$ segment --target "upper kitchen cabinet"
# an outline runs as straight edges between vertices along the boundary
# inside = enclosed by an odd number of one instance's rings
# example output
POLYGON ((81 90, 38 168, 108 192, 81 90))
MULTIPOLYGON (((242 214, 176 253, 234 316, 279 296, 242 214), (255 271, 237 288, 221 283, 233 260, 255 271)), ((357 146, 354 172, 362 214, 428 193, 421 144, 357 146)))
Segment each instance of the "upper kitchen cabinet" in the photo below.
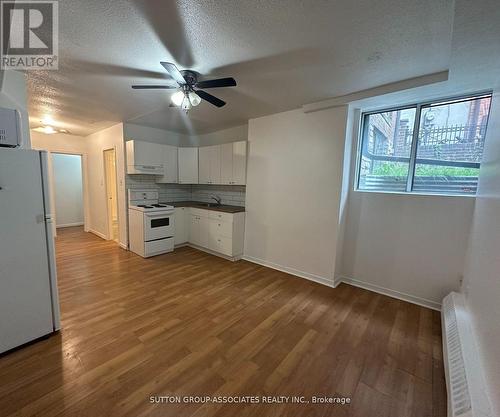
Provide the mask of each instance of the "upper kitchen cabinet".
POLYGON ((130 174, 139 174, 162 175, 164 174, 163 160, 163 145, 142 141, 134 140, 126 141, 127 173, 130 174))
POLYGON ((229 143, 221 145, 221 183, 231 185, 246 185, 246 166, 247 144, 246 140, 237 142, 229 143))
POLYGON ((221 184, 221 145, 217 145, 213 146, 199 147, 199 184, 221 184))
POLYGON ((178 184, 199 184, 198 171, 198 148, 193 147, 191 148, 178 148, 178 184))
POLYGON ((156 179, 156 183, 178 183, 178 147, 169 145, 162 145, 163 158, 164 174, 156 179))

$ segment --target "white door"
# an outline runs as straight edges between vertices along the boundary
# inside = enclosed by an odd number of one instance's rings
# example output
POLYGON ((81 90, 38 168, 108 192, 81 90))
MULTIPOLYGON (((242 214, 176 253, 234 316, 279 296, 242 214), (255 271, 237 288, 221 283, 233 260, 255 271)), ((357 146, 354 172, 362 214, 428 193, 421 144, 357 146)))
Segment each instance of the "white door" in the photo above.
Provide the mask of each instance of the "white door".
POLYGON ((178 153, 179 183, 184 184, 198 184, 198 148, 179 148, 178 153))
POLYGON ((209 157, 210 165, 210 184, 221 184, 221 149, 220 145, 209 146, 210 159, 209 157))
POLYGON ((188 239, 187 240, 186 218, 185 220, 186 210, 184 207, 176 207, 174 213, 174 224, 175 222, 174 241, 175 245, 186 243, 188 239))
POLYGON ((232 184, 239 185, 246 185, 246 170, 247 148, 247 142, 245 141, 233 142, 233 180, 232 184))
POLYGON ((209 231, 209 219, 205 217, 200 217, 199 222, 199 246, 207 248, 208 247, 209 231))
POLYGON ((199 227, 200 221, 200 217, 195 215, 190 215, 190 223, 189 238, 189 242, 195 244, 195 245, 199 245, 200 239, 199 227))
POLYGON ((163 164, 163 156, 162 147, 163 145, 159 144, 136 140, 134 143, 134 165, 153 165, 155 166, 163 164))
POLYGON ((144 213, 144 240, 149 241, 161 239, 175 236, 175 230, 174 226, 175 222, 173 213, 168 214, 155 212, 149 213, 144 213))
POLYGON ((40 161, 40 153, 33 151, 0 149, 0 228, 1 232, 0 245, 0 352, 7 350, 52 332, 53 327, 48 255, 45 226, 45 216, 43 200, 40 161))
POLYGON ((211 160, 210 162, 212 152, 211 151, 211 147, 199 147, 199 184, 211 184, 211 179, 210 170, 211 160))
POLYGON ((119 241, 119 226, 118 211, 117 188, 116 159, 115 149, 103 150, 104 160, 104 166, 107 206, 107 214, 108 234, 107 238, 110 240, 119 241))
POLYGON ((221 184, 231 184, 233 180, 233 143, 228 143, 221 145, 221 184))
POLYGON ((178 183, 178 148, 174 146, 166 145, 162 145, 163 160, 164 170, 164 174, 155 181, 161 183, 178 183))

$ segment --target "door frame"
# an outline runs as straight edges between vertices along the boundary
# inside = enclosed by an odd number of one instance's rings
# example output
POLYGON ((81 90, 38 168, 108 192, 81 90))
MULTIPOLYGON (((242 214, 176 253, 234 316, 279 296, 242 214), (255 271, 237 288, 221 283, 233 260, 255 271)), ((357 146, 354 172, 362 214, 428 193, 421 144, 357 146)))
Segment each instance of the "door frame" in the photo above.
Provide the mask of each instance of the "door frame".
POLYGON ((47 152, 48 156, 49 168, 50 198, 52 207, 54 207, 55 217, 53 224, 54 237, 57 237, 57 226, 56 228, 57 213, 55 207, 55 192, 54 175, 52 154, 76 155, 81 157, 82 183, 82 195, 84 210, 83 209, 84 223, 84 231, 88 233, 90 226, 89 227, 90 213, 89 201, 88 178, 88 167, 87 154, 84 152, 80 152, 54 149, 47 152))
MULTIPOLYGON (((103 162, 104 184, 104 191, 106 202, 106 231, 107 229, 106 238, 108 240, 114 240, 113 238, 112 221, 110 222, 111 207, 109 203, 108 195, 107 174, 108 174, 106 158, 106 151, 113 151, 114 155, 115 167, 115 184, 116 202, 115 200, 116 207, 118 227, 121 223, 120 214, 118 203, 118 183, 117 160, 117 151, 116 146, 111 146, 113 147, 106 148, 102 150, 103 162)), ((120 240, 119 232, 118 230, 118 235, 115 241, 119 244, 120 240)))

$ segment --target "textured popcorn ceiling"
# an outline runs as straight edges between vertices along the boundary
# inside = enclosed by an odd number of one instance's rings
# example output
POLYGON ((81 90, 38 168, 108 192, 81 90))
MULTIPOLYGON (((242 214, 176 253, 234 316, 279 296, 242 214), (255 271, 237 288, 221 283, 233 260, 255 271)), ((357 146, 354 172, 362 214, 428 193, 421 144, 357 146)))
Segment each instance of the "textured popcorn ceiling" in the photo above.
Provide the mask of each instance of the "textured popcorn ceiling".
POLYGON ((28 71, 31 125, 35 126, 44 115, 51 114, 58 124, 76 134, 87 134, 120 121, 127 121, 187 133, 204 133, 244 123, 251 118, 298 107, 304 104, 442 70, 449 68, 452 38, 453 2, 449 0, 200 0, 137 0, 60 0, 60 69, 56 71, 28 71), (175 62, 181 69, 192 68, 208 78, 234 76, 238 83, 238 87, 209 90, 229 104, 219 110, 205 102, 185 116, 177 109, 168 107, 170 94, 165 91, 132 91, 130 84, 168 82, 169 78, 159 64, 161 60, 175 62))

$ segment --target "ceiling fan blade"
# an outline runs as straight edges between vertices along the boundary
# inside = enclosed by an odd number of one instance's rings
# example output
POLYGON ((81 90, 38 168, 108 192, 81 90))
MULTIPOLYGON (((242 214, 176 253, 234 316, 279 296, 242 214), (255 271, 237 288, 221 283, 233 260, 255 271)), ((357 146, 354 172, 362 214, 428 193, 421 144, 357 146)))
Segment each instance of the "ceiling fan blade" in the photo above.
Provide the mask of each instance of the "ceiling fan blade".
POLYGON ((196 94, 201 98, 206 101, 218 107, 223 107, 226 103, 222 100, 202 90, 195 90, 196 94))
POLYGON ((132 89, 176 89, 180 88, 178 86, 160 85, 132 85, 132 89))
POLYGON ((227 77, 229 78, 222 78, 218 79, 201 81, 196 84, 196 87, 201 88, 207 88, 228 87, 232 87, 237 85, 235 79, 231 77, 227 77))
POLYGON ((175 65, 176 64, 165 62, 160 62, 161 64, 165 69, 178 84, 181 85, 187 84, 187 83, 183 76, 175 65))

